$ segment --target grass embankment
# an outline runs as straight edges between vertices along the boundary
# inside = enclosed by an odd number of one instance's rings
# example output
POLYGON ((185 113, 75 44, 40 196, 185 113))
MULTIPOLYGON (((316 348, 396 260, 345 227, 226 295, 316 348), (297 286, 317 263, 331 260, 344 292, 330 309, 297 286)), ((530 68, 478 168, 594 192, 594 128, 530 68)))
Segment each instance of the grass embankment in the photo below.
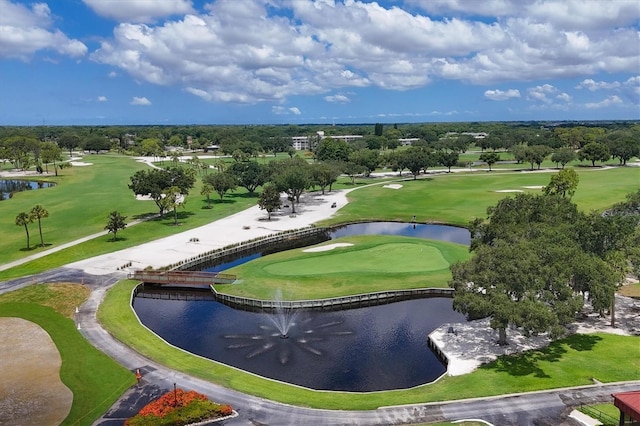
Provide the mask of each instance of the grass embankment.
MULTIPOLYGON (((445 174, 433 175, 416 180, 410 178, 401 182, 402 189, 392 189, 379 185, 368 186, 349 193, 350 202, 336 213, 333 217, 321 224, 333 224, 351 221, 385 220, 410 221, 414 214, 419 222, 429 222, 446 223, 465 226, 473 219, 479 217, 484 218, 488 207, 493 206, 501 199, 515 194, 496 191, 517 191, 541 193, 541 189, 530 187, 540 187, 548 184, 552 173, 524 172, 477 172, 461 174, 445 174)), ((640 179, 640 167, 620 167, 611 169, 600 169, 582 168, 576 169, 580 179, 577 190, 572 199, 582 211, 603 210, 620 201, 624 201, 627 194, 637 190, 640 179)))
POLYGON ((327 251, 309 252, 307 248, 291 250, 266 256, 225 271, 227 273, 236 274, 241 283, 215 286, 219 292, 261 299, 272 299, 278 290, 282 291, 283 299, 292 300, 325 298, 389 290, 431 287, 445 287, 451 276, 449 268, 450 264, 468 259, 468 247, 456 244, 406 237, 382 236, 353 236, 330 241, 316 247, 340 243, 352 244, 351 246, 337 247, 327 251))
POLYGON ((61 425, 90 425, 112 405, 124 391, 135 383, 135 376, 107 356, 90 345, 77 330, 73 318, 75 307, 83 303, 90 292, 86 287, 75 284, 35 285, 0 296, 0 317, 18 317, 36 323, 50 335, 60 353, 62 361, 60 372, 61 381, 73 392, 73 403, 69 414, 61 425))
POLYGON ((487 365, 468 375, 444 378, 435 384, 421 386, 407 390, 366 393, 328 392, 318 392, 271 381, 194 356, 166 345, 163 341, 140 325, 130 305, 130 293, 137 283, 132 281, 122 281, 110 290, 99 310, 98 317, 107 330, 126 344, 143 354, 171 368, 247 393, 294 405, 333 409, 360 410, 384 406, 488 396, 563 387, 593 384, 593 377, 602 382, 610 382, 640 379, 640 346, 636 337, 601 334, 572 336, 553 343, 545 350, 528 352, 518 356, 506 357, 487 365))

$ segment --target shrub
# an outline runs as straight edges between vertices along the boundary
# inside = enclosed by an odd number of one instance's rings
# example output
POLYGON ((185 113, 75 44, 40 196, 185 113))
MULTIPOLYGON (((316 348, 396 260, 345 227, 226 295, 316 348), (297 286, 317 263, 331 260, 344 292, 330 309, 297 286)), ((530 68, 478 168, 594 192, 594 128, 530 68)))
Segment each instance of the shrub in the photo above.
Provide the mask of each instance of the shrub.
POLYGON ((139 411, 137 415, 125 421, 125 426, 163 426, 184 425, 231 415, 233 411, 231 406, 218 404, 208 400, 206 396, 193 391, 186 392, 181 389, 176 389, 176 391, 171 391, 166 393, 156 400, 148 404, 139 411))

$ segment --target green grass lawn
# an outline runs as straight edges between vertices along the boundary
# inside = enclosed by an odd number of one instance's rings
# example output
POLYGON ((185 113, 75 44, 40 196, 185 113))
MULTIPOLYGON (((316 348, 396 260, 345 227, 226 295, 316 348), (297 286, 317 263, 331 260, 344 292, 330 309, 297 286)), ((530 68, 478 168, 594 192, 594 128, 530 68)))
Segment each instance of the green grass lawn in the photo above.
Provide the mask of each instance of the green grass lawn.
POLYGON ((406 237, 388 236, 352 236, 329 241, 318 246, 340 243, 353 244, 345 247, 337 247, 327 251, 309 252, 304 248, 272 254, 230 269, 224 272, 237 275, 240 284, 216 285, 219 292, 261 299, 273 299, 276 292, 281 291, 283 298, 288 300, 317 299, 388 290, 430 287, 446 287, 451 275, 448 265, 469 258, 468 247, 457 244, 406 237))
POLYGON ((72 304, 79 305, 86 297, 88 290, 79 285, 55 288, 59 286, 36 285, 0 296, 0 317, 18 317, 36 323, 50 335, 60 353, 62 361, 60 373, 61 381, 73 392, 73 403, 69 414, 61 425, 90 425, 112 405, 126 389, 136 383, 134 375, 88 343, 77 330, 73 320, 69 315, 73 316, 72 304))
MULTIPOLYGON (((333 224, 353 221, 376 220, 410 221, 414 214, 419 222, 429 222, 446 223, 465 226, 476 217, 486 217, 486 208, 494 205, 502 198, 515 195, 513 193, 495 192, 517 190, 526 192, 541 193, 540 189, 526 188, 548 185, 552 173, 524 172, 481 172, 460 174, 443 174, 426 177, 416 180, 410 179, 398 182, 404 186, 397 190, 386 188, 382 185, 368 186, 349 193, 349 203, 323 224, 333 224)), ((624 201, 626 194, 636 191, 640 183, 640 167, 621 167, 610 169, 577 168, 580 180, 576 193, 572 199, 583 211, 602 210, 617 202, 624 201)))
POLYGON ((365 393, 329 392, 309 390, 261 378, 215 362, 191 355, 167 345, 159 338, 139 324, 129 302, 132 290, 138 283, 131 281, 122 281, 109 290, 97 316, 107 330, 117 338, 141 353, 171 368, 247 393, 290 404, 322 408, 355 410, 370 409, 385 406, 468 398, 591 384, 594 377, 603 382, 610 382, 640 379, 640 346, 636 337, 603 334, 575 335, 555 342, 543 350, 527 352, 521 355, 506 357, 482 367, 471 374, 453 377, 445 377, 436 383, 405 390, 365 393))
MULTIPOLYGON (((100 154, 85 156, 83 161, 94 163, 92 166, 65 168, 57 179, 57 187, 20 193, 1 203, 0 228, 3 232, 3 237, 0 241, 0 263, 8 262, 37 253, 43 249, 35 246, 39 244, 38 227, 36 223, 29 225, 32 249, 26 251, 26 236, 24 228, 15 225, 15 217, 20 212, 30 210, 35 204, 42 204, 49 212, 49 217, 42 219, 43 233, 46 249, 104 230, 109 212, 116 210, 127 217, 127 223, 138 217, 158 213, 154 201, 138 201, 128 186, 130 176, 138 170, 149 167, 136 162, 130 157, 100 154)), ((0 271, 0 281, 45 271, 78 260, 122 249, 197 227, 245 209, 257 203, 257 196, 248 194, 242 187, 229 194, 221 202, 217 197, 212 199, 212 209, 206 209, 206 198, 200 194, 201 180, 197 179, 196 185, 191 191, 183 208, 178 210, 179 226, 174 226, 172 215, 167 215, 162 219, 158 218, 124 229, 118 233, 119 241, 111 242, 111 235, 103 236, 5 271, 0 271)))

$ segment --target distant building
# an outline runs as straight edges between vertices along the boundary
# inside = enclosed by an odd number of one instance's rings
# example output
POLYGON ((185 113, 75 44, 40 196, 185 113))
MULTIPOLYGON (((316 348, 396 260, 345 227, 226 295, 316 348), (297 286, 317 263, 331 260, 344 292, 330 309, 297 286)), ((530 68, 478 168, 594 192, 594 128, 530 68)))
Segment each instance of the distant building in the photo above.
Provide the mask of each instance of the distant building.
POLYGON ((445 138, 455 138, 459 135, 466 135, 471 136, 475 139, 483 139, 489 136, 489 134, 484 132, 460 132, 462 133, 454 132, 449 132, 445 134, 445 138))
POLYGON ((421 139, 419 138, 399 138, 398 141, 399 141, 401 146, 409 146, 413 145, 413 143, 418 141, 421 139))
MULTIPOLYGON (((363 138, 363 135, 325 135, 324 131, 318 131, 317 133, 316 140, 323 140, 330 137, 332 139, 337 140, 341 140, 350 143, 363 138)), ((295 136, 291 138, 293 148, 297 150, 310 150, 313 136, 295 136)))

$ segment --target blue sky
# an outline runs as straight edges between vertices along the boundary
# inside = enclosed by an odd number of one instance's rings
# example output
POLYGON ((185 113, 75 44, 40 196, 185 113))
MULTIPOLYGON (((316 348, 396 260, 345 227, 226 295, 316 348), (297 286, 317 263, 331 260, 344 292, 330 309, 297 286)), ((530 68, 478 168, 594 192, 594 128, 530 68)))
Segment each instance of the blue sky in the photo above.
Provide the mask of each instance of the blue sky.
POLYGON ((54 0, 42 1, 0 0, 0 125, 223 124, 390 123, 460 121, 583 120, 640 119, 640 3, 636 0, 394 0, 377 2, 349 0, 54 0))

